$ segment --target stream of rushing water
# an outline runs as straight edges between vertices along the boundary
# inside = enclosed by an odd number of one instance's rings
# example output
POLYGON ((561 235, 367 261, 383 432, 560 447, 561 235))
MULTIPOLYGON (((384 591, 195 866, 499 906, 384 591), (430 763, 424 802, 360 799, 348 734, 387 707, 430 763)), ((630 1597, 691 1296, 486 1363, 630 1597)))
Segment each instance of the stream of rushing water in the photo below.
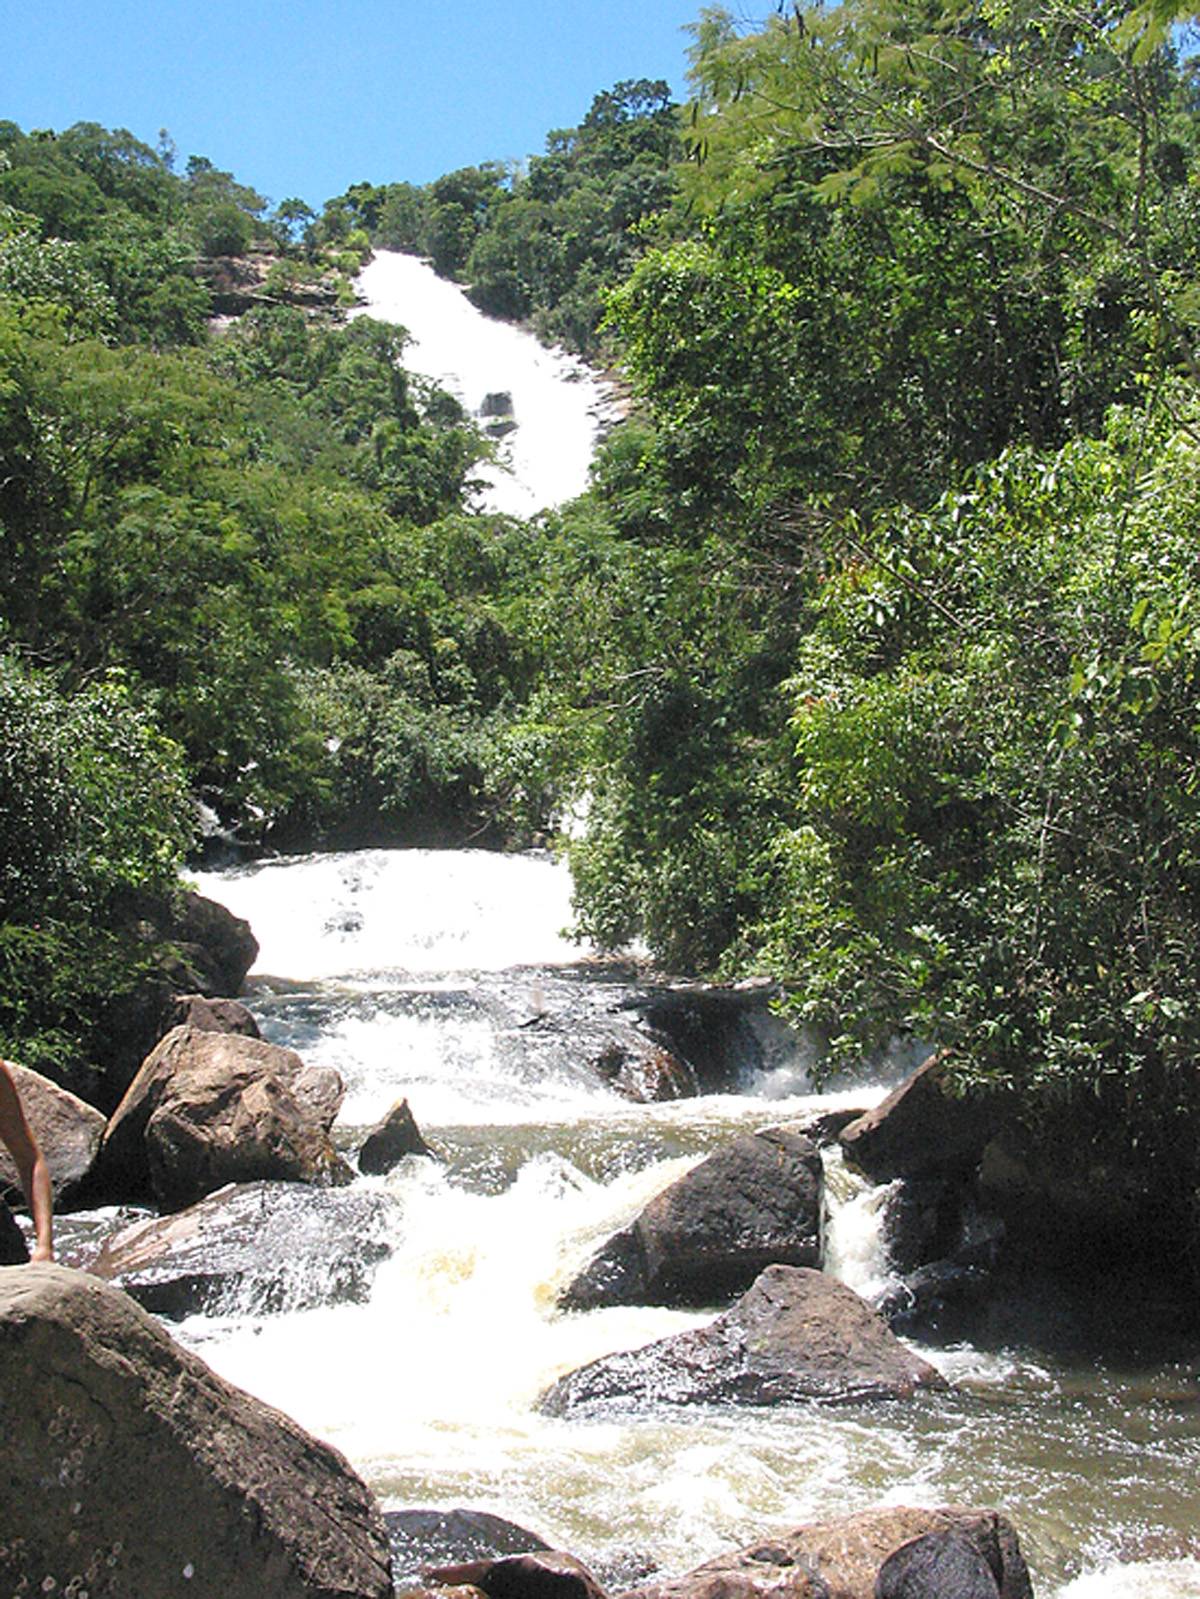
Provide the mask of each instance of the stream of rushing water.
MULTIPOLYGON (((179 1331, 221 1372, 341 1447, 389 1508, 472 1506, 513 1519, 589 1562, 614 1593, 652 1569, 678 1573, 779 1526, 885 1503, 973 1503, 1005 1509, 1016 1522, 1042 1599, 1200 1599, 1200 1390, 1195 1346, 1120 1360, 1054 1357, 1002 1329, 981 1348, 965 1344, 923 1350, 956 1385, 903 1404, 660 1411, 608 1421, 548 1420, 533 1405, 558 1374, 605 1352, 638 1345, 705 1319, 672 1310, 620 1309, 561 1316, 555 1297, 596 1246, 694 1161, 738 1133, 877 1098, 886 1085, 861 1082, 820 1098, 809 1092, 802 1062, 779 1049, 738 1093, 652 1106, 631 1106, 584 1069, 569 1044, 569 1024, 620 1002, 612 980, 560 934, 571 918, 566 870, 547 858, 411 850, 314 857, 205 874, 200 889, 250 920, 262 947, 248 997, 266 1036, 339 1068, 348 1086, 337 1134, 347 1149, 402 1095, 439 1159, 411 1159, 377 1184, 394 1200, 393 1254, 379 1269, 367 1303, 188 1320, 179 1331)), ((480 314, 420 261, 380 252, 359 281, 370 314, 405 324, 414 340, 405 362, 450 387, 473 412, 488 393, 511 393, 517 428, 504 445, 511 472, 493 473, 484 505, 526 515, 582 491, 606 400, 602 388, 576 365, 480 314)), ((868 1296, 887 1280, 879 1243, 878 1196, 833 1164, 829 1266, 868 1296)))
MULTIPOLYGON (((548 858, 408 850, 311 857, 204 875, 200 889, 249 919, 263 946, 248 997, 266 1036, 340 1068, 349 1089, 337 1131, 347 1148, 402 1094, 439 1159, 410 1159, 381 1182, 395 1199, 394 1255, 379 1268, 369 1301, 277 1314, 190 1318, 180 1334, 225 1376, 288 1412, 346 1452, 387 1508, 471 1506, 509 1517, 586 1560, 616 1589, 650 1569, 677 1573, 778 1526, 884 1503, 973 1503, 1004 1508, 1015 1520, 1042 1599, 1200 1596, 1200 1411, 1194 1373, 1178 1355, 1136 1367, 1053 1358, 1018 1343, 924 1349, 956 1387, 906 1404, 709 1409, 586 1421, 544 1418, 533 1403, 556 1375, 605 1352, 641 1344, 707 1318, 653 1307, 560 1315, 554 1298, 597 1245, 700 1156, 745 1129, 804 1121, 825 1108, 876 1099, 884 1085, 854 1084, 821 1098, 809 1093, 801 1063, 779 1052, 739 1093, 643 1107, 624 1102, 583 1068, 548 1020, 616 1003, 613 979, 558 933, 570 918, 566 870, 548 858)), ((865 1292, 882 1281, 874 1195, 834 1166, 833 1256, 839 1272, 865 1292)))

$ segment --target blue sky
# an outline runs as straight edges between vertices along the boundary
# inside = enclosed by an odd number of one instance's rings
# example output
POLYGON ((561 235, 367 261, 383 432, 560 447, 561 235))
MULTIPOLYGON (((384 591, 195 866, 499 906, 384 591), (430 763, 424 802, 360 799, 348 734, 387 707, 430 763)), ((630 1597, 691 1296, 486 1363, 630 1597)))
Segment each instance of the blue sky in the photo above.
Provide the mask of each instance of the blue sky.
POLYGON ((678 98, 686 96, 686 24, 699 16, 700 0, 332 0, 43 0, 0 0, 0 116, 22 127, 61 130, 78 120, 125 128, 152 146, 166 127, 181 156, 204 155, 275 202, 297 195, 315 208, 356 180, 425 182, 448 170, 490 159, 520 159, 542 150, 548 130, 579 123, 596 93, 625 78, 666 78, 678 98))

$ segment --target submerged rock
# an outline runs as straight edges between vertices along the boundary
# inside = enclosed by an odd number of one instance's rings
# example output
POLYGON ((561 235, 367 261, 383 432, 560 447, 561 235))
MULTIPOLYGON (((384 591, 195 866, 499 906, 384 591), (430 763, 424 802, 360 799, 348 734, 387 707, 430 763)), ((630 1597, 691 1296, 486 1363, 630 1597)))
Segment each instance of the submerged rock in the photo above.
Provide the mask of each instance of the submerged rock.
POLYGON ((122 1288, 147 1309, 161 1316, 280 1313, 331 1303, 367 1300, 377 1266, 391 1254, 390 1231, 394 1207, 387 1195, 364 1188, 320 1189, 289 1183, 263 1182, 228 1186, 177 1214, 141 1220, 110 1237, 87 1267, 93 1274, 122 1288))
POLYGON ((587 1567, 572 1555, 558 1551, 538 1551, 491 1560, 482 1560, 432 1569, 426 1572, 426 1581, 439 1586, 476 1588, 490 1599, 605 1599, 602 1588, 587 1567))
POLYGON ((416 1585, 430 1568, 549 1550, 551 1546, 537 1535, 513 1523, 486 1512, 461 1508, 448 1511, 413 1509, 383 1512, 391 1546, 394 1579, 398 1586, 416 1585))
POLYGON ((906 1348, 859 1296, 843 1284, 814 1269, 772 1265, 732 1308, 705 1327, 677 1334, 644 1347, 603 1357, 564 1376, 545 1393, 539 1405, 546 1414, 562 1416, 588 1410, 713 1403, 768 1405, 808 1399, 831 1402, 861 1399, 910 1397, 918 1388, 944 1389, 948 1385, 937 1370, 906 1348))
POLYGON ((610 1239, 564 1293, 563 1308, 584 1310, 615 1304, 711 1304, 745 1290, 767 1265, 817 1266, 820 1262, 823 1173, 819 1152, 807 1138, 781 1128, 742 1136, 716 1152, 652 1200, 632 1225, 610 1239))
MULTIPOLYGON (((994 1510, 952 1507, 930 1509, 887 1507, 784 1531, 736 1553, 723 1555, 682 1576, 636 1589, 622 1599, 779 1599, 876 1599, 876 1580, 881 1568, 900 1547, 929 1534, 949 1534, 967 1544, 998 1577, 997 1585, 1001 1599, 1032 1599, 1032 1588, 1015 1529, 1007 1518, 994 1510)), ((970 1590, 920 1589, 922 1599, 977 1599, 970 1590)), ((899 1590, 893 1599, 911 1599, 905 1590, 899 1590)))
POLYGON ((0 1499, 0 1592, 135 1595, 165 1599, 191 1592, 229 1599, 386 1599, 393 1593, 386 1531, 371 1493, 337 1451, 307 1434, 289 1418, 217 1377, 198 1357, 178 1347, 159 1324, 125 1295, 81 1272, 42 1263, 0 1273, 0 1436, 6 1489, 0 1499))
POLYGON ((180 1027, 167 1034, 147 1059, 109 1123, 96 1162, 93 1187, 108 1200, 155 1200, 166 1209, 181 1209, 230 1182, 277 1180, 323 1183, 348 1180, 351 1174, 331 1143, 328 1131, 341 1100, 341 1080, 327 1069, 309 1069, 295 1052, 250 1037, 180 1027))

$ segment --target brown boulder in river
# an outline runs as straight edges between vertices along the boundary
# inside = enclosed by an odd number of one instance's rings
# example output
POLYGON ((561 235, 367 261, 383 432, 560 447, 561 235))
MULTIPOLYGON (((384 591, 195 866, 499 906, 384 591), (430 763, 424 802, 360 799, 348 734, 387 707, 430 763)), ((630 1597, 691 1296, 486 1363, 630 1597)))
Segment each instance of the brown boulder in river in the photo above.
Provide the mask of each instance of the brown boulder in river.
POLYGON ((918 1388, 943 1389, 948 1385, 937 1370, 906 1348, 855 1292, 836 1280, 812 1269, 774 1266, 765 1270, 746 1294, 714 1322, 631 1351, 621 1351, 588 1364, 557 1380, 539 1404, 546 1414, 562 1416, 584 1411, 711 1403, 767 1405, 809 1399, 824 1401, 910 1397, 918 1388))
MULTIPOLYGON (((901 1547, 930 1534, 952 1533, 976 1550, 995 1577, 1000 1599, 1033 1599, 1033 1590, 1015 1529, 1007 1518, 994 1510, 954 1507, 934 1508, 885 1507, 783 1531, 742 1550, 719 1557, 682 1576, 636 1589, 622 1599, 875 1599, 877 1575, 886 1561, 901 1547)), ((931 1590, 927 1599, 965 1599, 961 1595, 931 1590)))
POLYGON ((165 1036, 148 1057, 110 1121, 97 1158, 93 1182, 103 1198, 121 1200, 156 1199, 165 1209, 181 1209, 228 1183, 264 1180, 319 1182, 346 1181, 352 1175, 331 1144, 328 1131, 340 1105, 342 1086, 335 1072, 308 1067, 295 1052, 246 1036, 179 1027, 165 1036))
POLYGON ((767 1265, 816 1266, 820 1265, 823 1176, 820 1153, 810 1139, 779 1127, 741 1136, 714 1153, 655 1197, 631 1225, 611 1238, 566 1290, 562 1302, 565 1309, 587 1310, 614 1304, 673 1304, 710 1305, 746 1290, 767 1265))

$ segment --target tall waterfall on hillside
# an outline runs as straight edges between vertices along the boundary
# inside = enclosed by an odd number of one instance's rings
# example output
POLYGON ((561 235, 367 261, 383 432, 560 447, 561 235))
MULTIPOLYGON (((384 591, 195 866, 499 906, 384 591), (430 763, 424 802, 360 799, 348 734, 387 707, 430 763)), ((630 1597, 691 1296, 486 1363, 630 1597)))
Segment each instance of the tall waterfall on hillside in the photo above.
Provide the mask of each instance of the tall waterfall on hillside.
POLYGON ((500 441, 501 465, 480 470, 486 485, 481 507, 524 517, 561 503, 585 491, 598 430, 617 413, 611 396, 585 365, 561 352, 548 349, 515 327, 481 317, 458 286, 438 277, 427 264, 411 256, 379 250, 357 281, 368 314, 404 326, 412 336, 403 361, 410 370, 431 378, 454 394, 473 416, 512 428, 500 441))
MULTIPOLYGON (((391 1247, 366 1301, 264 1311, 255 1303, 188 1320, 177 1331, 217 1369, 342 1448, 388 1508, 466 1506, 511 1518, 589 1563, 616 1594, 650 1570, 673 1575, 780 1526, 886 1503, 997 1505, 1015 1519, 1044 1599, 1200 1599, 1196 1487, 1200 1434, 1194 1370, 1164 1363, 1132 1369, 1034 1354, 1000 1324, 982 1348, 963 1344, 923 1351, 955 1382, 954 1391, 905 1404, 656 1410, 592 1421, 547 1419, 534 1408, 537 1394, 564 1370, 695 1324, 705 1317, 655 1307, 558 1314, 555 1297, 600 1242, 635 1216, 652 1195, 732 1135, 874 1101, 885 1085, 862 1082, 818 1098, 798 1060, 778 1059, 728 1093, 657 1105, 631 1105, 580 1063, 568 1022, 608 1014, 621 993, 568 937, 569 887, 563 868, 547 857, 502 858, 473 851, 361 852, 244 866, 202 877, 201 890, 252 921, 263 948, 247 994, 265 1035, 339 1069, 349 1089, 336 1134, 348 1151, 393 1100, 404 1094, 436 1158, 410 1158, 385 1178, 357 1178, 362 1192, 388 1201, 391 1247)), ((373 314, 402 321, 414 336, 409 362, 455 387, 473 411, 488 392, 512 393, 515 480, 496 479, 493 502, 520 511, 563 499, 583 487, 602 391, 511 329, 496 329, 420 263, 381 253, 361 280, 373 314), (527 365, 557 398, 534 401, 520 374, 527 365), (546 403, 547 432, 533 424, 546 403)), ((879 1197, 849 1184, 837 1177, 833 1255, 860 1291, 871 1293, 887 1275, 875 1232, 879 1197)))

